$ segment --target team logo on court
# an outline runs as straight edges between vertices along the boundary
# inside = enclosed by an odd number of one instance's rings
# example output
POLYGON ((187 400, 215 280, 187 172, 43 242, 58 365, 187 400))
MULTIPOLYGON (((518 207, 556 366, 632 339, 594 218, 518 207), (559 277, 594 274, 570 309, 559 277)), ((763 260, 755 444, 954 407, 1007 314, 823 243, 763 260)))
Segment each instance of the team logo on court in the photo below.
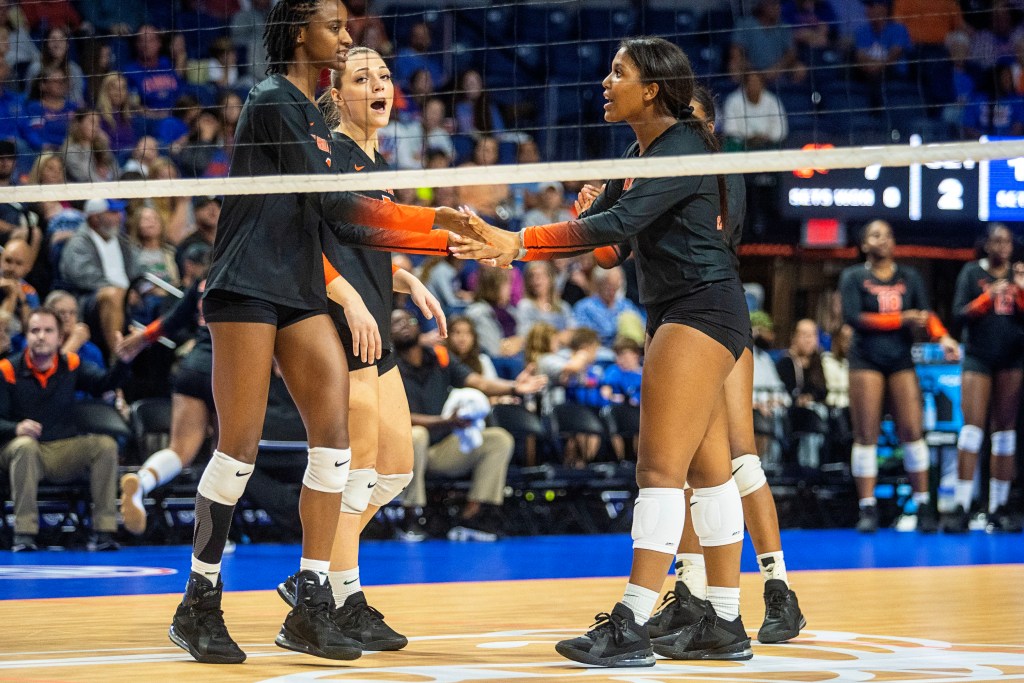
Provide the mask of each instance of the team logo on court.
POLYGON ((134 578, 172 575, 177 573, 176 569, 157 567, 127 566, 58 565, 21 565, 17 566, 0 566, 0 580, 76 579, 123 578, 134 578))
POLYGON ((687 662, 659 659, 654 668, 616 669, 585 667, 560 658, 552 652, 555 641, 577 635, 578 631, 525 630, 475 635, 428 636, 421 639, 441 650, 447 640, 458 645, 462 655, 450 663, 425 665, 363 666, 309 670, 266 679, 261 683, 307 683, 311 681, 343 681, 349 683, 459 683, 472 681, 551 680, 583 679, 635 683, 694 680, 714 681, 809 680, 912 680, 916 683, 1016 680, 1024 669, 1024 647, 1011 645, 967 645, 927 639, 869 635, 829 631, 806 632, 789 644, 755 646, 755 658, 745 662, 687 662), (520 651, 506 663, 486 662, 504 650, 520 651))

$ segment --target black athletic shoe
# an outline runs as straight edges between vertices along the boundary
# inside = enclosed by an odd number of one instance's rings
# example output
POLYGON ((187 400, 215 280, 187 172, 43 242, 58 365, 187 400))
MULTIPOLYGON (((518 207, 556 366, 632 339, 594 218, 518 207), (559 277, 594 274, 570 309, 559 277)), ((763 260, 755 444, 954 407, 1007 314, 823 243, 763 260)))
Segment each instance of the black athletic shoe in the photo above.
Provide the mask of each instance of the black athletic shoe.
POLYGON ((279 647, 332 660, 353 660, 361 657, 362 651, 359 643, 345 636, 332 618, 333 599, 329 582, 321 583, 316 573, 307 570, 299 572, 295 577, 295 589, 296 605, 289 613, 275 642, 279 647))
POLYGON ((372 651, 399 651, 408 644, 408 638, 397 632, 385 623, 383 614, 367 603, 363 592, 360 591, 349 596, 334 612, 334 621, 345 635, 360 644, 363 650, 372 651))
POLYGON ((611 613, 601 613, 595 616, 596 622, 591 629, 583 636, 557 643, 555 648, 558 653, 568 659, 586 664, 609 667, 646 667, 655 665, 655 659, 646 625, 640 625, 635 622, 633 612, 621 603, 617 603, 611 613))
POLYGON ((802 628, 806 627, 806 620, 800 610, 796 594, 782 580, 770 579, 765 584, 764 592, 765 612, 764 621, 758 633, 758 641, 762 643, 781 643, 796 637, 802 628))
POLYGON ((187 651, 200 663, 231 664, 241 663, 246 659, 246 655, 231 638, 224 622, 221 606, 223 583, 219 578, 216 587, 205 576, 192 572, 189 577, 184 597, 177 609, 169 631, 170 640, 187 651))
POLYGON ((291 575, 283 582, 277 586, 277 594, 291 607, 295 607, 296 603, 296 581, 298 573, 291 575))
POLYGON ((680 632, 681 630, 698 622, 706 611, 706 601, 693 596, 683 581, 677 580, 673 589, 664 596, 660 609, 652 616, 647 625, 650 636, 653 639, 680 632))
POLYGON ((709 602, 705 614, 698 623, 684 629, 679 634, 664 636, 652 641, 653 650, 656 654, 676 660, 750 660, 753 655, 750 638, 746 634, 741 617, 729 621, 719 618, 709 602))
POLYGON ((951 512, 942 515, 940 522, 940 530, 945 533, 954 534, 963 534, 969 532, 969 515, 959 503, 951 512))
POLYGON ((989 515, 986 530, 989 533, 1022 533, 1022 522, 1020 516, 1011 511, 1006 505, 1002 505, 994 512, 989 515))
POLYGON ((857 531, 864 533, 873 533, 877 531, 878 527, 878 514, 876 506, 872 505, 860 508, 859 519, 856 527, 857 531))
POLYGON ((916 531, 923 533, 934 533, 938 531, 939 525, 939 519, 936 507, 933 502, 919 504, 916 514, 917 520, 917 524, 916 531))

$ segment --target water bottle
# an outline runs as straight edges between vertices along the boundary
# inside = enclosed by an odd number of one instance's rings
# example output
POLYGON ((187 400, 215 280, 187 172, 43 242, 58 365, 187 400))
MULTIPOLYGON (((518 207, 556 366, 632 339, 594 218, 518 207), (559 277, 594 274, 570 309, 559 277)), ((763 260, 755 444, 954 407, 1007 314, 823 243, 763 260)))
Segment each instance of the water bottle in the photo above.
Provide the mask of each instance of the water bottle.
POLYGON ((934 431, 936 426, 937 414, 937 410, 935 396, 933 392, 925 392, 923 399, 924 403, 923 408, 923 430, 926 432, 934 431))

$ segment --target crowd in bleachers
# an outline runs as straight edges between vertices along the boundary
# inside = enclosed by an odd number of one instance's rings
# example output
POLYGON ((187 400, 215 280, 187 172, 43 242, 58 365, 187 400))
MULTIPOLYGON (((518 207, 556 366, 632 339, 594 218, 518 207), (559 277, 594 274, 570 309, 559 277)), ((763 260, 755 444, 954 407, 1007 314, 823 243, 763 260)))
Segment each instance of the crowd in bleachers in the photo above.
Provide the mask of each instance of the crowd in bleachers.
MULTIPOLYGON (((351 0, 349 29, 356 43, 373 47, 389 60, 398 87, 394 119, 381 133, 381 151, 396 168, 435 168, 619 155, 625 145, 601 122, 600 85, 618 37, 640 33, 665 35, 681 44, 722 101, 718 127, 732 149, 904 139, 908 131, 941 138, 1024 133, 1024 8, 1013 2, 996 2, 990 11, 963 10, 954 0, 837 2, 826 0, 757 0, 746 16, 708 1, 700 11, 668 3, 516 3, 424 9, 422 5, 351 0)), ((247 89, 264 75, 263 25, 273 0, 186 0, 158 4, 108 0, 0 1, 0 186, 227 175, 236 124, 247 89)), ((566 449, 556 456, 575 468, 599 458, 626 458, 633 445, 620 407, 638 410, 644 319, 630 265, 605 272, 584 256, 507 271, 480 268, 452 258, 402 263, 416 271, 452 317, 449 351, 481 375, 513 378, 530 363, 548 376, 551 385, 531 409, 556 421, 566 449), (600 433, 572 415, 566 404, 606 418, 600 433)), ((0 341, 5 355, 23 350, 28 314, 43 301, 67 309, 62 347, 102 366, 111 362, 117 337, 131 325, 150 324, 174 299, 174 292, 202 279, 216 231, 221 201, 215 197, 173 197, 129 201, 0 203, 0 244, 4 249, 0 282, 0 341)), ((759 433, 801 466, 814 468, 822 461, 823 429, 843 407, 841 351, 823 355, 797 341, 783 359, 757 363, 769 376, 756 379, 759 433)), ((494 224, 513 227, 568 219, 578 184, 549 183, 398 190, 399 202, 471 207, 494 224)), ((125 389, 128 400, 165 393, 173 354, 159 348, 125 389)))

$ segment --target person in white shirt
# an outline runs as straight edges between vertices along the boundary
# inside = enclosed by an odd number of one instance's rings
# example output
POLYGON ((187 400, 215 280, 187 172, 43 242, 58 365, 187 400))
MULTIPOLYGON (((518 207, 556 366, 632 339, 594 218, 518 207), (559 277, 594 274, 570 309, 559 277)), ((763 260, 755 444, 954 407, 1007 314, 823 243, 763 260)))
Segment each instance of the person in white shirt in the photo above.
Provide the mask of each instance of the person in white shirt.
POLYGON ((788 136, 788 124, 786 112, 780 100, 772 93, 765 89, 763 76, 757 72, 749 72, 744 75, 741 87, 726 97, 723 107, 722 120, 722 133, 728 140, 739 144, 739 148, 754 149, 778 146, 788 136))

